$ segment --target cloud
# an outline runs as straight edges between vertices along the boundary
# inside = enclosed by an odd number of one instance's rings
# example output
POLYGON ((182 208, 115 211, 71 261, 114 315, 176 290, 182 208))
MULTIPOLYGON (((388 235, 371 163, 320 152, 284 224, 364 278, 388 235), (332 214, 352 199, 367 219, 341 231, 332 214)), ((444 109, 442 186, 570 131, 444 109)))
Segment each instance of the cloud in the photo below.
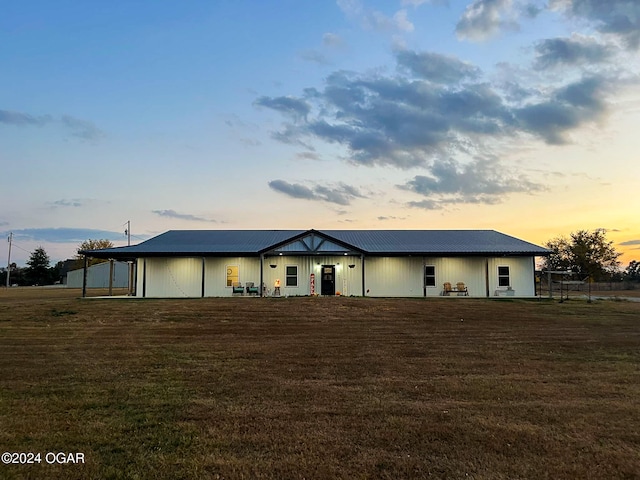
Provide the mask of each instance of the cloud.
POLYGON ((310 105, 303 100, 292 97, 274 97, 276 98, 262 96, 254 101, 254 105, 265 107, 278 111, 297 120, 306 118, 310 110, 310 105))
POLYGON ((359 21, 364 29, 382 33, 394 33, 413 32, 414 26, 408 19, 406 10, 402 9, 398 11, 391 17, 388 16, 376 10, 366 9, 360 0, 337 0, 337 4, 346 16, 354 20, 359 21))
POLYGON ((529 180, 523 175, 515 174, 507 170, 494 158, 478 159, 465 165, 452 159, 436 161, 429 170, 429 175, 418 175, 399 188, 419 194, 427 198, 422 200, 409 202, 409 206, 430 209, 439 209, 451 204, 466 203, 497 204, 501 203, 506 195, 514 193, 534 193, 544 190, 544 186, 529 180))
MULTIPOLYGON (((427 164, 431 157, 464 148, 470 137, 504 134, 508 133, 514 120, 498 94, 488 84, 446 85, 400 77, 392 78, 373 76, 362 76, 341 70, 328 76, 324 91, 307 92, 306 100, 317 105, 318 116, 311 116, 303 123, 285 123, 284 129, 274 134, 274 138, 289 144, 302 144, 303 138, 313 138, 346 146, 352 163, 364 165, 389 165, 401 168, 410 168, 427 164)), ((281 105, 284 97, 265 100, 263 96, 262 105, 281 105)))
POLYGON ((557 38, 541 40, 535 47, 536 57, 534 65, 537 69, 543 69, 566 65, 571 66, 578 65, 603 63, 612 57, 613 53, 610 47, 600 44, 591 38, 575 35, 571 38, 557 38))
POLYGON ((328 32, 323 35, 323 44, 325 47, 338 48, 344 46, 344 40, 339 34, 328 32))
POLYGON ((84 205, 84 202, 80 199, 72 199, 68 200, 66 199, 62 199, 49 203, 54 207, 80 207, 84 205))
POLYGON ((600 33, 613 35, 623 40, 630 49, 638 49, 640 45, 640 3, 636 0, 567 0, 557 3, 564 8, 568 16, 586 19, 592 22, 600 33))
POLYGON ((401 5, 404 6, 408 6, 417 7, 425 3, 436 4, 448 5, 448 0, 402 0, 401 5))
POLYGON ((166 217, 171 218, 183 220, 203 222, 210 222, 217 223, 217 221, 189 214, 183 214, 179 213, 174 210, 168 209, 170 210, 154 210, 151 212, 162 217, 166 217))
POLYGON ((541 137, 549 144, 567 144, 566 132, 588 122, 597 120, 606 112, 606 105, 602 97, 607 87, 607 83, 604 77, 593 76, 584 78, 578 81, 555 90, 551 96, 543 101, 522 107, 514 112, 523 129, 541 137))
POLYGON ((67 115, 62 115, 59 120, 50 115, 34 116, 26 113, 3 110, 0 110, 0 123, 21 126, 36 126, 41 127, 50 124, 58 123, 64 126, 70 131, 72 135, 83 140, 94 142, 104 137, 104 133, 90 121, 80 119, 67 115))
POLYGON ((473 79, 479 76, 480 71, 477 67, 461 61, 453 57, 431 52, 425 52, 419 53, 407 50, 403 50, 396 53, 397 62, 399 67, 406 69, 411 73, 418 77, 437 83, 447 84, 456 83, 466 79, 473 79))
POLYGON ((19 239, 57 243, 78 243, 90 239, 97 239, 120 240, 123 238, 123 233, 95 229, 67 228, 40 228, 12 230, 15 238, 19 239))
POLYGON ((511 0, 475 0, 469 5, 468 5, 456 26, 456 33, 459 39, 475 41, 482 41, 494 36, 504 28, 515 29, 519 28, 514 21, 506 20, 503 18, 511 12, 512 4, 511 0))
POLYGON ((342 205, 349 205, 354 198, 365 198, 355 187, 341 183, 336 186, 317 185, 310 187, 297 183, 290 183, 279 179, 268 182, 269 187, 292 198, 320 201, 342 205))
POLYGON ((327 65, 330 63, 326 56, 320 52, 316 50, 306 50, 299 53, 299 57, 304 60, 312 63, 316 63, 320 65, 327 65))
POLYGON ((0 110, 0 123, 22 126, 26 125, 29 126, 41 126, 54 121, 53 117, 49 115, 35 116, 29 114, 18 112, 4 110, 0 110))
POLYGON ((61 120, 62 124, 68 127, 71 131, 73 136, 87 141, 94 142, 99 140, 104 136, 104 132, 99 129, 90 121, 80 119, 67 115, 62 115, 61 120))
POLYGON ((632 240, 619 243, 620 246, 629 246, 640 245, 640 239, 636 239, 638 240, 632 240))
POLYGON ((318 154, 314 152, 301 152, 296 154, 296 158, 303 160, 314 160, 316 161, 321 160, 321 156, 318 154))

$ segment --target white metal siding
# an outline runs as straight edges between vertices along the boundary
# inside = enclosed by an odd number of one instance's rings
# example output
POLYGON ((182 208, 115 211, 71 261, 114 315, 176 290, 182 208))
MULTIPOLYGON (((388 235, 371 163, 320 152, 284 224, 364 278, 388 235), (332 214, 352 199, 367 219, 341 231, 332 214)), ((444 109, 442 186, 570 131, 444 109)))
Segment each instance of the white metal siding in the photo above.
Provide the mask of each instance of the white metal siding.
POLYGON ((489 292, 490 296, 495 296, 496 290, 501 290, 505 288, 498 288, 498 266, 508 266, 510 271, 510 281, 515 297, 535 297, 534 261, 532 257, 506 257, 502 258, 491 258, 489 261, 489 292))
MULTIPOLYGON (((87 288, 109 288, 109 283, 110 266, 109 262, 103 262, 87 268, 87 288)), ((114 262, 113 288, 124 288, 128 287, 128 264, 125 262, 114 262)), ((66 286, 69 288, 82 288, 83 284, 84 269, 68 271, 67 275, 66 286)))
POLYGON ((205 296, 209 297, 232 296, 232 287, 226 287, 227 271, 227 266, 238 266, 238 281, 245 287, 247 282, 253 282, 257 288, 260 284, 260 259, 257 257, 209 257, 205 259, 205 296))
POLYGON ((144 259, 145 267, 140 266, 137 296, 142 296, 142 281, 146 282, 144 296, 165 298, 172 297, 200 297, 202 289, 202 258, 148 258, 144 259))
POLYGON ((427 287, 427 296, 437 296, 442 294, 444 283, 449 282, 454 288, 458 282, 463 282, 467 288, 469 296, 480 297, 486 297, 485 264, 485 259, 478 257, 446 257, 435 258, 427 257, 423 260, 425 265, 435 265, 436 283, 435 287, 427 287))
POLYGON ((375 297, 386 296, 408 297, 423 296, 423 275, 424 270, 422 257, 365 257, 365 287, 367 291, 366 295, 375 297))
POLYGON ((281 296, 310 295, 310 276, 313 272, 315 276, 315 292, 319 294, 321 290, 321 266, 326 265, 335 265, 335 290, 342 295, 362 296, 361 259, 355 256, 284 256, 267 257, 264 262, 264 281, 269 293, 273 292, 275 281, 279 278, 281 285, 281 296), (298 265, 298 287, 287 287, 285 282, 286 276, 286 266, 298 265), (356 265, 350 269, 349 265, 356 265), (272 264, 276 268, 271 268, 272 264))

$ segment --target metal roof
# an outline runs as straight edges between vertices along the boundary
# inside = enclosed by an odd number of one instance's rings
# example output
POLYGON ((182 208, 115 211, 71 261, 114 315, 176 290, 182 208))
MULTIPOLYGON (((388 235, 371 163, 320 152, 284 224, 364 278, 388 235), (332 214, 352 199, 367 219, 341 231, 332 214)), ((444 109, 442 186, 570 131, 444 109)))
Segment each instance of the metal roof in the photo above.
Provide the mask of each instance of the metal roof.
POLYGON ((186 256, 257 255, 265 253, 309 235, 318 235, 345 245, 365 254, 380 255, 466 255, 483 254, 506 255, 532 255, 541 256, 548 255, 548 250, 525 241, 491 230, 172 230, 134 246, 113 248, 80 252, 92 256, 107 258, 135 258, 149 256, 186 256))

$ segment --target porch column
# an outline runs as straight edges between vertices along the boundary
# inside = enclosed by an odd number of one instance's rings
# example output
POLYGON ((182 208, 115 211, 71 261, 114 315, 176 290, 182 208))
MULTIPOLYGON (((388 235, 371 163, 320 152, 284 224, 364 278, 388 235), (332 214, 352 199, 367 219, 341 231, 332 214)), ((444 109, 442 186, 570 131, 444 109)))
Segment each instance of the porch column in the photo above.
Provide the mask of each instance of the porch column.
POLYGON ((263 271, 264 261, 264 254, 260 253, 260 282, 259 286, 260 292, 260 297, 264 297, 264 291, 263 287, 264 281, 263 271))
POLYGON ((82 298, 86 297, 87 279, 87 270, 88 260, 86 255, 84 255, 83 258, 84 259, 83 266, 83 273, 82 294, 82 298))
POLYGON ((361 254, 361 261, 362 269, 361 267, 362 273, 362 296, 364 297, 366 296, 365 283, 365 258, 364 254, 361 254))

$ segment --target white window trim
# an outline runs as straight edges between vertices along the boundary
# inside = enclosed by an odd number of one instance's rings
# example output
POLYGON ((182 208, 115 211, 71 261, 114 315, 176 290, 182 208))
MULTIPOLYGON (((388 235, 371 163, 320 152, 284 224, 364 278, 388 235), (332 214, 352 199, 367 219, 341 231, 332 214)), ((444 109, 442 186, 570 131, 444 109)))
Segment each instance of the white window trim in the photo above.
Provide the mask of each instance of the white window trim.
POLYGON ((292 264, 288 265, 285 265, 285 276, 284 287, 287 288, 299 288, 300 283, 299 280, 299 266, 297 265, 292 264), (289 267, 294 267, 296 268, 296 272, 295 276, 296 280, 296 285, 294 286, 287 285, 287 280, 289 277, 293 277, 293 275, 288 275, 287 272, 287 268, 289 267))
POLYGON ((508 289, 512 287, 511 280, 511 270, 509 265, 498 265, 497 268, 497 288, 500 289, 508 289), (508 275, 500 275, 500 268, 507 268, 508 270, 508 275), (502 278, 507 278, 508 280, 508 285, 500 285, 500 279, 502 278))
POLYGON ((233 286, 233 281, 231 282, 232 284, 231 285, 227 285, 228 277, 229 277, 228 272, 229 268, 232 267, 236 267, 238 272, 238 282, 241 282, 240 277, 240 270, 239 265, 232 265, 230 264, 225 266, 225 288, 232 288, 233 286))

